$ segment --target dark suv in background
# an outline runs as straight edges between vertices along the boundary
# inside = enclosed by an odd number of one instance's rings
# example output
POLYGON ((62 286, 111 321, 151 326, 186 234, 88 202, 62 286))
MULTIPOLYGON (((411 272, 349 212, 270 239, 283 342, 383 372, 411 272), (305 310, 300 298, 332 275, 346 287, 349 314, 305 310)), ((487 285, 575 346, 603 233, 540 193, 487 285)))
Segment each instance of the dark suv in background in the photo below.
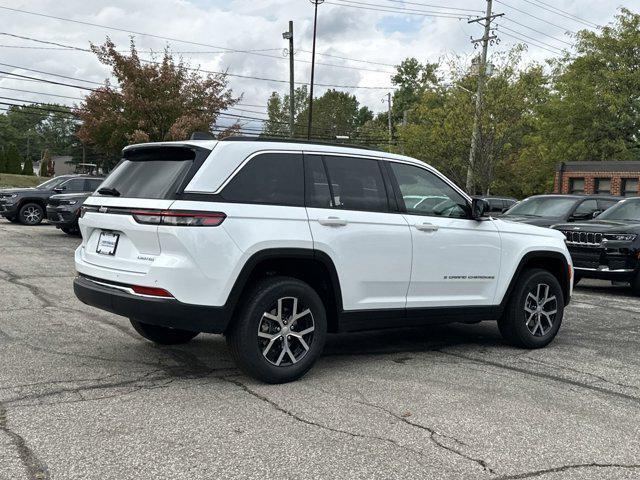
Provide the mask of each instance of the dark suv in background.
POLYGON ((545 227, 560 223, 590 220, 596 215, 608 209, 623 199, 623 197, 596 195, 564 195, 552 194, 550 195, 539 195, 526 198, 511 208, 500 217, 501 219, 545 227))
POLYGON ((78 235, 80 232, 78 224, 78 220, 80 215, 82 205, 87 198, 92 195, 92 192, 84 192, 80 193, 58 194, 50 197, 46 207, 46 214, 48 222, 54 225, 65 233, 71 235, 78 235))
POLYGON ((46 206, 50 197, 55 194, 68 193, 94 192, 104 179, 100 177, 81 175, 63 175, 48 180, 34 188, 4 189, 0 190, 0 215, 13 222, 29 225, 38 225, 45 217, 46 206))

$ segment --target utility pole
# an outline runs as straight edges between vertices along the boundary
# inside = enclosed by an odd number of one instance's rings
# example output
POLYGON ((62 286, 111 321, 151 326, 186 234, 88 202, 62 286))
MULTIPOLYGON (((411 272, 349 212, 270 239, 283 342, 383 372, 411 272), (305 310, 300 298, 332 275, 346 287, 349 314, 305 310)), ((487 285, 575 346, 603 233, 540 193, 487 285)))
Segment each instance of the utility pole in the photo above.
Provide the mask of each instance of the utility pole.
POLYGON ((288 49, 290 65, 290 117, 289 121, 290 131, 290 138, 293 138, 294 134, 295 99, 294 97, 295 93, 294 76, 294 44, 293 21, 289 21, 289 30, 282 34, 283 38, 289 40, 289 49, 288 49))
POLYGON ((318 5, 325 2, 323 0, 310 0, 314 5, 314 19, 313 36, 312 53, 311 76, 310 86, 309 107, 308 117, 307 140, 311 139, 312 120, 313 104, 314 71, 315 67, 316 34, 317 30, 317 15, 318 5))
POLYGON ((388 125, 389 143, 389 147, 393 146, 392 145, 392 121, 391 100, 391 94, 390 91, 387 95, 388 111, 388 125))
POLYGON ((474 46, 481 42, 482 44, 482 51, 478 68, 478 77, 474 120, 466 182, 466 190, 469 195, 474 194, 474 175, 475 159, 478 147, 478 143, 480 131, 481 115, 483 103, 483 92, 485 84, 487 54, 489 43, 496 39, 496 35, 492 34, 491 25, 492 20, 505 14, 492 14, 492 0, 487 0, 486 14, 484 17, 480 17, 467 21, 470 23, 480 22, 484 21, 484 36, 478 39, 470 39, 474 46))

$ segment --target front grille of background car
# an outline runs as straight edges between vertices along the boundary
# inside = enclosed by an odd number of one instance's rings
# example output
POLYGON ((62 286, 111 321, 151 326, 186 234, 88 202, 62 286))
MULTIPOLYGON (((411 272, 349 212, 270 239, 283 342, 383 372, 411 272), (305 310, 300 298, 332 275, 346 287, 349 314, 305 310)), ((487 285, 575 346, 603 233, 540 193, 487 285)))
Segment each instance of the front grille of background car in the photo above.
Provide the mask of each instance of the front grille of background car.
POLYGON ((562 231, 566 238, 566 243, 570 245, 590 246, 594 247, 598 247, 601 245, 603 238, 603 233, 590 232, 568 231, 562 231))

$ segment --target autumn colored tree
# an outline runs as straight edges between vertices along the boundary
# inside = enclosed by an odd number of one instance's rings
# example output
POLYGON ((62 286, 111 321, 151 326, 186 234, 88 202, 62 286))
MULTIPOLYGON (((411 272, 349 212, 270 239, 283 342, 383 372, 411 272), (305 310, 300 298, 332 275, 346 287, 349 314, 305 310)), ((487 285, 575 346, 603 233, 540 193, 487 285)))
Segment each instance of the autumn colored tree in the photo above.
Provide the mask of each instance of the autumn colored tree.
POLYGON ((110 38, 102 45, 90 45, 100 62, 111 68, 116 85, 106 81, 104 86, 89 94, 75 111, 82 123, 77 137, 106 155, 116 159, 123 147, 130 143, 187 139, 195 131, 211 131, 221 111, 235 104, 240 99, 234 98, 225 74, 212 74, 204 75, 196 69, 192 69, 180 59, 176 61, 167 48, 159 61, 147 61, 140 59, 133 40, 130 44, 130 51, 128 55, 120 53, 110 38))

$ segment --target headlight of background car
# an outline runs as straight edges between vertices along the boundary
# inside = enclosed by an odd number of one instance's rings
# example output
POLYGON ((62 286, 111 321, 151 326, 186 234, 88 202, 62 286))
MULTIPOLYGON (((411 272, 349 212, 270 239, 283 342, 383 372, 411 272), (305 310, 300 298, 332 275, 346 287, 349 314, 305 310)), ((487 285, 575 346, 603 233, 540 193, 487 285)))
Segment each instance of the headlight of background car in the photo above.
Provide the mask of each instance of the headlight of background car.
POLYGON ((605 238, 609 240, 622 241, 633 241, 638 236, 635 234, 605 234, 605 238))

